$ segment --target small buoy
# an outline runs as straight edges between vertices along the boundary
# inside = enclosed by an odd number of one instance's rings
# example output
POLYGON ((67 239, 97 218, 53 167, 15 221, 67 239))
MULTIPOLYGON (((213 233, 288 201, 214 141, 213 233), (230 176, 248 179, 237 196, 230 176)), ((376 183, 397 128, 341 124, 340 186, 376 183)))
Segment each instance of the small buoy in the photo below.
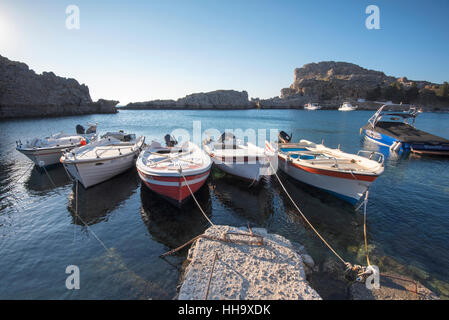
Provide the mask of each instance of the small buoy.
POLYGON ((82 146, 85 146, 87 143, 85 139, 83 139, 80 141, 80 145, 82 146))

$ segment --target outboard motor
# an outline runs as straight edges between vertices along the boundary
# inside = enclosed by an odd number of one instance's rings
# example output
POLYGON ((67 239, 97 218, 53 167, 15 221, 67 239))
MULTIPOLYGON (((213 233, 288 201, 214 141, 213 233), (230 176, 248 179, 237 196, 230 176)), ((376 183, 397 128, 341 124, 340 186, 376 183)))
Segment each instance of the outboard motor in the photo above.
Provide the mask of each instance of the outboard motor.
POLYGON ((236 139, 236 138, 232 133, 228 132, 224 132, 220 137, 218 140, 218 142, 223 143, 226 141, 235 141, 236 139))
POLYGON ((86 132, 86 134, 89 134, 96 133, 97 125, 90 125, 86 132))
POLYGON ((289 143, 291 141, 292 137, 292 132, 289 136, 285 131, 280 131, 278 135, 279 141, 281 143, 289 143))
POLYGON ((82 125, 78 124, 77 126, 76 124, 76 133, 79 134, 85 134, 85 129, 82 125))
POLYGON ((178 143, 171 135, 167 134, 166 134, 164 138, 165 142, 167 147, 174 147, 178 143))

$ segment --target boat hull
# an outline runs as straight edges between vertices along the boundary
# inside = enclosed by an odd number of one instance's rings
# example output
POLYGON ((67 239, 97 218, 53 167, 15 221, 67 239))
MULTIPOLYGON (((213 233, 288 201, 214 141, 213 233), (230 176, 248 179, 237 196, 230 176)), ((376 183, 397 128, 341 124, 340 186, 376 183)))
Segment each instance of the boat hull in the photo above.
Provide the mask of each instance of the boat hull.
POLYGON ((371 129, 362 128, 362 134, 370 141, 383 146, 390 147, 396 143, 400 143, 400 149, 414 153, 424 155, 449 156, 449 144, 442 144, 420 143, 409 143, 401 141, 400 140, 385 134, 376 131, 371 129))
POLYGON ((302 166, 290 161, 286 161, 283 157, 278 157, 279 161, 279 168, 286 174, 296 180, 328 192, 341 199, 353 204, 357 203, 377 176, 373 175, 364 175, 341 173, 327 170, 323 170, 302 166))
POLYGON ((261 159, 258 158, 253 161, 248 161, 248 159, 241 159, 241 161, 223 161, 214 157, 212 157, 215 166, 221 170, 229 174, 243 179, 257 182, 260 181, 262 174, 262 170, 266 169, 269 164, 268 162, 264 163, 261 159))
POLYGON ((141 179, 149 189, 169 200, 173 203, 179 206, 183 204, 191 195, 190 189, 194 193, 202 187, 206 181, 210 173, 210 165, 206 170, 192 175, 186 175, 187 184, 183 176, 178 175, 174 176, 164 176, 146 173, 138 169, 138 173, 141 179))
POLYGON ((72 177, 80 182, 85 189, 108 180, 126 171, 134 166, 137 155, 136 153, 131 153, 131 154, 118 158, 107 160, 84 162, 73 162, 63 163, 67 171, 72 177))
POLYGON ((364 128, 362 130, 363 135, 369 140, 377 144, 388 147, 392 146, 394 143, 398 141, 398 140, 394 138, 384 134, 382 134, 376 131, 364 128))
POLYGON ((15 148, 20 152, 30 159, 37 166, 43 166, 45 167, 57 164, 61 161, 59 161, 64 152, 72 149, 79 146, 75 146, 71 147, 68 147, 48 149, 27 149, 15 148))

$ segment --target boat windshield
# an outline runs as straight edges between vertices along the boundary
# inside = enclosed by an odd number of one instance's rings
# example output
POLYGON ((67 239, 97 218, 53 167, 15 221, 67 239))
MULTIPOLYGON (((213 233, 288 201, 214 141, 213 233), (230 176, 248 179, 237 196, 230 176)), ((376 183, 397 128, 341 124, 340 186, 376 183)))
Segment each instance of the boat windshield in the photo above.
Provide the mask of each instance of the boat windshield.
POLYGON ((368 121, 371 125, 374 128, 378 122, 382 121, 383 122, 403 122, 414 126, 415 120, 419 113, 416 107, 411 107, 407 110, 403 109, 402 105, 384 105, 377 110, 377 111, 368 121), (398 111, 394 110, 390 110, 398 106, 402 109, 398 111), (388 106, 389 110, 385 110, 388 106))

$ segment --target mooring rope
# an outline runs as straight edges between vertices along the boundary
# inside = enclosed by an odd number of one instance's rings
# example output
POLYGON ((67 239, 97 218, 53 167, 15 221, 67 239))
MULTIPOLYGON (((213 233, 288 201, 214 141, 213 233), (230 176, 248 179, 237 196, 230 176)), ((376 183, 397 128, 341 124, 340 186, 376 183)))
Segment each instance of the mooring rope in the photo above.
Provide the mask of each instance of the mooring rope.
POLYGON ((17 179, 16 183, 20 181, 31 168, 35 165, 34 162, 24 171, 26 172, 23 172, 21 176, 17 179))
POLYGON ((211 225, 211 226, 215 226, 213 222, 209 219, 199 203, 189 185, 187 180, 182 171, 182 168, 180 164, 178 171, 183 178, 190 193, 196 204, 200 210, 203 215, 211 225))
MULTIPOLYGON (((78 180, 75 180, 76 185, 75 186, 75 212, 74 212, 76 216, 83 224, 87 229, 94 237, 103 247, 106 251, 108 254, 110 249, 108 248, 107 247, 104 243, 88 225, 79 215, 78 212, 78 184, 79 184, 78 180)), ((51 178, 48 172, 45 167, 46 166, 41 166, 55 189, 57 193, 61 195, 57 189, 57 187, 51 178)))
POLYGON ((321 235, 314 227, 300 209, 290 195, 275 170, 271 163, 272 162, 269 162, 272 169, 276 177, 282 188, 288 197, 302 217, 307 223, 315 233, 322 241, 341 262, 347 266, 347 267, 351 265, 351 264, 343 259, 332 247, 321 235))

